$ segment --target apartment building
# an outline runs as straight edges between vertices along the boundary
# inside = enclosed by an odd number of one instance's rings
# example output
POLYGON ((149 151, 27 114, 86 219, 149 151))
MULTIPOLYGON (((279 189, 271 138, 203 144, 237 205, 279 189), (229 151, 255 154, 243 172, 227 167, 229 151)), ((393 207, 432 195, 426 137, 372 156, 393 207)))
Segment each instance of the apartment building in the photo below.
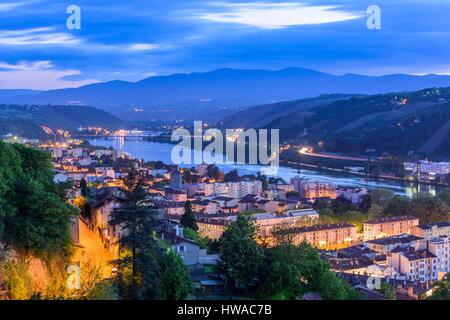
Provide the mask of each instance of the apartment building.
POLYGON ((411 229, 415 226, 419 225, 419 219, 411 216, 399 216, 395 217, 384 217, 375 219, 367 222, 363 224, 364 232, 364 240, 366 241, 375 239, 380 238, 388 237, 403 234, 411 234, 411 229))
POLYGON ((342 224, 322 225, 316 225, 291 229, 290 232, 296 233, 293 239, 294 244, 300 244, 304 241, 317 248, 331 250, 346 247, 357 239, 356 227, 354 225, 346 223, 340 223, 342 224))
POLYGON ((391 251, 388 255, 388 263, 391 267, 409 280, 423 282, 421 283, 428 282, 432 283, 443 278, 450 270, 450 241, 448 237, 438 237, 431 239, 423 239, 416 243, 415 248, 411 247, 399 247, 391 251))
POLYGON ((379 238, 367 241, 364 244, 366 247, 380 254, 385 255, 393 250, 398 247, 404 247, 415 248, 422 238, 414 235, 404 234, 401 235, 382 238, 379 238))
POLYGON ((432 253, 425 249, 419 250, 412 248, 406 249, 400 248, 392 251, 387 257, 389 266, 402 275, 406 277, 407 280, 416 281, 423 283, 437 281, 438 277, 438 273, 437 269, 438 263, 438 258, 432 253))
POLYGON ((444 222, 429 224, 423 224, 416 226, 414 226, 411 230, 411 234, 412 234, 418 237, 429 239, 437 237, 445 236, 450 237, 450 221, 446 222, 444 222))
POLYGON ((437 257, 437 263, 438 281, 450 271, 450 239, 447 237, 437 237, 432 239, 427 240, 425 245, 426 245, 429 251, 437 257))
MULTIPOLYGON (((294 210, 279 214, 275 213, 260 213, 252 215, 258 230, 258 237, 263 238, 271 238, 273 228, 280 225, 290 227, 311 226, 318 222, 319 215, 314 209, 305 209, 303 210, 294 210)), ((199 231, 202 236, 214 239, 219 239, 226 227, 232 222, 236 220, 237 216, 235 215, 231 216, 221 215, 219 216, 204 216, 197 219, 197 224, 199 227, 199 231)))
POLYGON ((205 196, 212 196, 223 195, 229 197, 238 199, 243 197, 249 194, 254 194, 260 196, 262 193, 262 182, 257 180, 250 181, 228 182, 224 182, 212 183, 204 184, 204 188, 205 196))
POLYGON ((317 182, 307 182, 303 184, 302 183, 301 190, 302 196, 307 199, 328 198, 334 199, 337 197, 336 190, 334 186, 330 184, 317 182))

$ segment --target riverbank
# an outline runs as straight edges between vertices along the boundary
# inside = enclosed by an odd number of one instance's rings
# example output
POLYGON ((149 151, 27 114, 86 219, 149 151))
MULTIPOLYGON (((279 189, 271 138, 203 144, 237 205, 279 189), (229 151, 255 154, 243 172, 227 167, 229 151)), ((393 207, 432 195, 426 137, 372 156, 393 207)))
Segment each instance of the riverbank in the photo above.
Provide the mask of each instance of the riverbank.
MULTIPOLYGON (((399 180, 377 179, 367 178, 363 175, 352 175, 347 172, 341 172, 305 166, 300 168, 298 165, 290 165, 282 163, 278 171, 277 176, 288 182, 291 178, 299 176, 308 180, 350 187, 358 187, 365 188, 369 190, 382 189, 390 190, 395 193, 402 195, 413 196, 423 192, 428 192, 434 195, 439 191, 433 186, 410 183, 406 181, 399 180)), ((103 139, 89 139, 88 141, 93 145, 107 148, 111 147, 120 151, 125 152, 135 158, 147 161, 161 161, 165 163, 172 163, 171 154, 174 145, 163 143, 120 139, 103 139)), ((255 175, 259 173, 262 167, 258 165, 242 165, 236 164, 229 164, 217 165, 222 171, 227 172, 237 169, 240 175, 254 174, 255 175)), ((181 167, 192 167, 192 164, 182 164, 181 167)), ((192 150, 192 152, 200 152, 198 151, 192 150)))

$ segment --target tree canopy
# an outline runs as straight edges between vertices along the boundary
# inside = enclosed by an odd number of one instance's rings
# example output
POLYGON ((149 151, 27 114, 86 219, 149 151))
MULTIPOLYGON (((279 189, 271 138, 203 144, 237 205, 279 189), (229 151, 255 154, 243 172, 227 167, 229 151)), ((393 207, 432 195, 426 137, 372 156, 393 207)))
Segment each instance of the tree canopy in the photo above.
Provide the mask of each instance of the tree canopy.
POLYGON ((0 142, 0 240, 20 250, 28 251, 38 255, 69 253, 71 248, 70 225, 71 217, 76 214, 76 210, 67 203, 64 194, 60 192, 54 183, 51 159, 48 153, 16 144, 8 144, 0 142))
POLYGON ((237 216, 237 220, 231 223, 224 232, 220 240, 220 260, 219 269, 226 280, 227 286, 230 290, 237 289, 242 289, 247 292, 255 282, 257 275, 263 259, 263 253, 261 248, 256 242, 256 227, 250 215, 244 215, 242 214, 237 216))

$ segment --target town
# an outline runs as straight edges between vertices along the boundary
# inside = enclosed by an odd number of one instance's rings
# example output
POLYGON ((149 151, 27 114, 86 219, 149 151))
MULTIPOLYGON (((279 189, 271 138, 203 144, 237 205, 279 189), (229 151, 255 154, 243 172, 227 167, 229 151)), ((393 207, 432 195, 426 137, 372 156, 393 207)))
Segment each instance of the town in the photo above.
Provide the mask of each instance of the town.
MULTIPOLYGON (((218 270, 223 254, 220 248, 223 236, 245 216, 255 228, 254 242, 262 248, 274 248, 287 244, 297 246, 306 244, 314 248, 322 260, 327 262, 331 271, 362 297, 369 299, 421 299, 432 296, 436 284, 443 280, 450 271, 450 227, 449 190, 444 190, 439 196, 408 199, 386 191, 335 185, 294 177, 290 181, 261 175, 241 175, 235 170, 225 173, 214 165, 200 164, 190 168, 159 162, 144 162, 118 150, 90 145, 86 140, 74 139, 67 132, 58 139, 47 141, 6 138, 11 143, 20 143, 43 150, 51 156, 55 184, 67 185, 67 201, 79 210, 71 223, 71 236, 76 248, 75 261, 80 266, 83 260, 90 260, 102 265, 105 278, 115 277, 120 270, 109 262, 120 257, 119 243, 125 234, 121 224, 114 223, 114 213, 125 203, 130 179, 139 180, 145 192, 145 199, 157 208, 158 234, 182 260, 189 271, 197 300, 225 296, 226 280, 218 270)), ((404 164, 406 168, 417 174, 448 174, 448 165, 421 162, 418 166, 404 164)), ((303 299, 316 299, 304 294, 303 299)))

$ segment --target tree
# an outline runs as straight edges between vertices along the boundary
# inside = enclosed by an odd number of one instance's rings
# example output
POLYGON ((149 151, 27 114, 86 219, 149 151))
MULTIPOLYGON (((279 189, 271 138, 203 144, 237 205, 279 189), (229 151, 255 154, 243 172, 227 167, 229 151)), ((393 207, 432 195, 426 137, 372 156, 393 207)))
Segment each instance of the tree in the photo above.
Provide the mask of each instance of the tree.
POLYGON ((322 198, 320 198, 316 200, 315 201, 313 205, 313 206, 315 210, 321 210, 326 208, 330 208, 330 200, 322 198))
POLYGON ((367 213, 369 209, 370 209, 372 205, 372 201, 370 195, 367 194, 363 196, 361 201, 359 205, 359 208, 362 212, 367 213))
POLYGON ((450 217, 450 208, 444 201, 437 197, 427 196, 422 196, 415 198, 409 203, 408 210, 409 214, 419 218, 421 223, 427 223, 447 221, 450 217))
POLYGON ((396 195, 392 192, 393 191, 380 189, 381 190, 374 190, 370 192, 370 196, 372 205, 378 205, 378 206, 383 208, 387 205, 387 201, 396 195))
POLYGON ((319 216, 319 220, 320 224, 333 224, 337 222, 338 222, 338 218, 330 208, 324 208, 319 211, 320 215, 319 216))
POLYGON ((446 204, 450 206, 450 188, 446 188, 438 194, 438 197, 443 200, 446 204))
POLYGON ((147 203, 146 198, 147 192, 138 184, 135 188, 127 192, 125 202, 121 207, 117 208, 112 212, 110 224, 122 229, 122 235, 119 241, 119 258, 116 262, 119 268, 119 291, 122 298, 127 299, 157 299, 162 298, 163 294, 161 281, 162 279, 162 266, 164 258, 164 251, 155 235, 157 210, 152 204, 147 203))
POLYGON ((389 216, 399 216, 408 215, 408 208, 411 200, 407 197, 405 196, 395 195, 394 197, 390 198, 385 206, 383 211, 384 215, 389 216))
POLYGON ((278 245, 289 244, 293 243, 294 237, 295 239, 296 233, 292 232, 292 228, 289 224, 285 225, 281 224, 273 227, 271 231, 272 235, 275 239, 276 244, 278 245))
POLYGON ((225 174, 224 178, 224 182, 236 182, 240 180, 240 177, 238 171, 235 169, 225 174))
POLYGON ((217 181, 223 181, 224 177, 224 175, 217 166, 213 165, 208 165, 207 168, 207 173, 208 177, 217 181))
POLYGON ((433 286, 433 291, 432 295, 427 299, 432 300, 450 300, 450 274, 447 274, 443 279, 435 283, 434 288, 433 286))
POLYGON ((192 291, 192 282, 187 267, 184 263, 182 259, 174 252, 170 249, 168 249, 166 254, 163 271, 164 269, 162 284, 163 291, 165 295, 165 299, 170 300, 182 300, 186 298, 188 294, 192 291))
POLYGON ((81 194, 84 198, 88 198, 89 196, 89 188, 88 188, 86 180, 83 178, 80 182, 80 190, 81 194))
POLYGON ((350 223, 355 225, 357 229, 357 232, 362 232, 363 230, 363 225, 367 220, 367 215, 366 215, 359 211, 351 210, 353 211, 348 211, 343 214, 343 215, 339 217, 339 221, 342 222, 350 223))
POLYGON ((387 300, 396 300, 396 295, 394 290, 392 286, 388 283, 382 283, 381 286, 380 290, 387 300))
POLYGON ((54 174, 52 168, 51 159, 48 153, 20 145, 13 145, 0 142, 0 240, 14 248, 33 253, 39 256, 62 254, 68 255, 71 251, 70 222, 72 216, 76 214, 75 209, 66 203, 66 200, 53 181, 54 174))
POLYGON ((228 226, 220 239, 220 252, 219 250, 220 261, 218 268, 219 272, 224 276, 227 288, 231 290, 238 289, 243 289, 246 293, 255 284, 256 278, 263 259, 263 255, 262 250, 255 241, 256 235, 256 227, 250 215, 246 215, 240 214, 235 221, 228 226))
POLYGON ((290 191, 286 193, 286 198, 294 198, 298 199, 302 198, 300 193, 295 191, 290 191))
POLYGON ((300 252, 296 246, 288 243, 283 243, 278 246, 268 250, 264 260, 264 262, 260 276, 260 280, 261 286, 259 291, 262 298, 277 299, 285 300, 290 299, 294 299, 305 292, 305 285, 301 280, 302 275, 301 264, 302 265, 300 252))
POLYGON ((345 212, 353 209, 352 202, 342 197, 335 198, 337 199, 332 200, 331 207, 334 213, 337 215, 343 214, 345 212))
POLYGON ((450 184, 450 173, 448 174, 446 174, 445 177, 445 181, 449 186, 450 184))
POLYGON ((371 208, 367 211, 367 221, 375 219, 381 215, 382 215, 383 211, 383 209, 379 206, 375 204, 372 204, 371 208))
POLYGON ((332 300, 356 299, 358 294, 334 274, 325 260, 321 259, 317 251, 305 242, 297 246, 290 244, 285 244, 269 249, 266 255, 260 278, 261 287, 259 291, 262 293, 263 298, 294 299, 309 293, 318 293, 322 299, 332 300))
POLYGON ((195 231, 199 231, 199 228, 196 222, 196 218, 195 215, 192 210, 192 204, 190 201, 186 201, 185 206, 185 211, 180 220, 180 224, 185 228, 189 228, 195 231))

